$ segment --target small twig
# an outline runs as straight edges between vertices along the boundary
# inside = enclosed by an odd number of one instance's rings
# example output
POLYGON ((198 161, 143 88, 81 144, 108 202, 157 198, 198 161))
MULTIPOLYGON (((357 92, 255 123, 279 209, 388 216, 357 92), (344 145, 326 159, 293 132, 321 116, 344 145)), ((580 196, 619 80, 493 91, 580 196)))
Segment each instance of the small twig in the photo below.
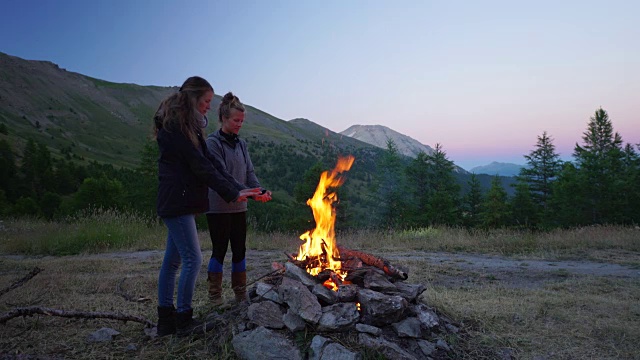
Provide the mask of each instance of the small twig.
POLYGON ((284 269, 277 269, 275 270, 270 272, 264 275, 263 275, 256 279, 248 283, 247 282, 247 286, 251 285, 266 277, 270 276, 275 275, 281 272, 284 272, 284 269))
POLYGON ((144 324, 147 327, 154 327, 156 324, 145 318, 140 316, 109 312, 90 312, 71 310, 63 310, 40 307, 24 307, 20 308, 16 308, 0 315, 0 324, 4 324, 10 319, 21 316, 25 317, 40 314, 51 316, 55 316, 71 318, 78 318, 95 319, 100 318, 124 321, 132 321, 144 324))
POLYGON ((42 271, 42 269, 35 267, 31 272, 24 277, 3 290, 0 290, 0 296, 1 296, 14 289, 23 285, 32 278, 42 271))

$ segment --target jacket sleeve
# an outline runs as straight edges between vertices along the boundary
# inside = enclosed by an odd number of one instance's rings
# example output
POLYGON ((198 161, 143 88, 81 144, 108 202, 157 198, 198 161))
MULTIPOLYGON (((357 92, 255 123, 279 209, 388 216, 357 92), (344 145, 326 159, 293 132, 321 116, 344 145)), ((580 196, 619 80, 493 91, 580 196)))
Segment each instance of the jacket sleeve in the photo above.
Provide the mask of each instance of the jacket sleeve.
POLYGON ((233 184, 238 191, 245 189, 248 187, 240 183, 229 173, 223 160, 220 145, 213 139, 207 137, 206 144, 207 148, 206 151, 207 157, 211 162, 216 169, 220 172, 225 179, 233 184))
POLYGON ((209 187, 218 193, 225 201, 230 202, 236 200, 239 196, 239 190, 219 172, 205 155, 206 149, 204 153, 195 147, 191 141, 179 131, 173 131, 171 134, 171 139, 175 144, 181 156, 195 175, 209 187))
POLYGON ((261 188, 259 181, 255 173, 254 167, 250 158, 247 145, 246 143, 243 143, 243 151, 245 156, 246 162, 246 185, 250 188, 261 188))

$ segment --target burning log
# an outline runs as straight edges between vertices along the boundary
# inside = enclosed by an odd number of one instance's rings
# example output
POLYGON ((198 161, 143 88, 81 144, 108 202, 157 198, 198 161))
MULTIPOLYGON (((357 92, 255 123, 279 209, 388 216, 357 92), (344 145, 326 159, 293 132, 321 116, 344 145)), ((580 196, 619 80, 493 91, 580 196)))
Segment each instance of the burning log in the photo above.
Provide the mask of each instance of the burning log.
POLYGON ((379 257, 363 252, 349 249, 338 246, 338 249, 342 257, 357 257, 365 264, 376 267, 383 270, 386 274, 394 278, 399 279, 405 280, 408 278, 408 274, 395 267, 389 263, 386 259, 379 257))

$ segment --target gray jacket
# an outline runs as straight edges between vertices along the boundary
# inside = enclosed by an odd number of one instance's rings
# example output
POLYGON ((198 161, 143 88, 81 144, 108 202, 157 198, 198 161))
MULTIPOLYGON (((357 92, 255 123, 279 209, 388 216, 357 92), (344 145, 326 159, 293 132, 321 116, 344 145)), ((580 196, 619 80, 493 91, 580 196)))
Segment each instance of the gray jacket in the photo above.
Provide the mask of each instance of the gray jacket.
MULTIPOLYGON (((243 184, 250 188, 260 187, 260 184, 255 174, 253 165, 249 156, 246 142, 242 139, 236 137, 235 141, 230 141, 222 135, 220 129, 209 135, 206 141, 209 156, 216 158, 223 164, 226 171, 234 177, 238 183, 243 184)), ((238 213, 247 211, 247 202, 234 202, 228 203, 214 191, 209 188, 209 211, 206 213, 238 213)))

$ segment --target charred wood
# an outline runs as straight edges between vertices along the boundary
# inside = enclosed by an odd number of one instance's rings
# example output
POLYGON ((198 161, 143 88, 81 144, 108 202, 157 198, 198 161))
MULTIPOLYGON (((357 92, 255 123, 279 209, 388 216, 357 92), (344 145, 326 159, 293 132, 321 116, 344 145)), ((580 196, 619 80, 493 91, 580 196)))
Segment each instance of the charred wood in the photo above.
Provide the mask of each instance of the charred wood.
POLYGON ((370 254, 363 252, 349 249, 341 247, 338 247, 341 256, 345 257, 357 257, 365 264, 376 267, 383 270, 385 273, 393 278, 404 280, 408 279, 408 274, 390 264, 386 259, 370 254))

